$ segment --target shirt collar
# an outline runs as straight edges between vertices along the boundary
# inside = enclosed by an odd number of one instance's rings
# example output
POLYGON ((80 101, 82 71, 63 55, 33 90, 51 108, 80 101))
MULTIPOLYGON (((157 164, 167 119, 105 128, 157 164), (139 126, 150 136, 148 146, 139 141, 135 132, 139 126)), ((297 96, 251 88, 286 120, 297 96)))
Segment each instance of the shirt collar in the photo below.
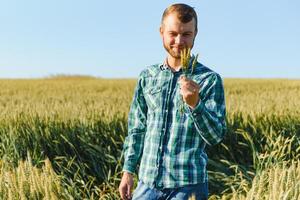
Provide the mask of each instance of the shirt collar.
MULTIPOLYGON (((162 62, 159 66, 161 71, 168 70, 170 70, 172 73, 173 71, 169 66, 167 62, 167 58, 166 58, 163 63, 162 62)), ((182 70, 182 69, 181 67, 179 71, 176 72, 181 72, 182 70)))
POLYGON ((167 62, 166 58, 163 63, 160 64, 160 68, 162 72, 163 71, 169 69, 169 67, 167 63, 167 62))

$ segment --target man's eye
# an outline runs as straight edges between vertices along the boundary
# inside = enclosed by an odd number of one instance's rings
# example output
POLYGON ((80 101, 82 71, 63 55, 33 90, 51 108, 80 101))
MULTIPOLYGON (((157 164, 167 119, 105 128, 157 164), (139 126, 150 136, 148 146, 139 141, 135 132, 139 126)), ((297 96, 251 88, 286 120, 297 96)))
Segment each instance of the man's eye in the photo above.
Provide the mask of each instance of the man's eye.
POLYGON ((188 37, 192 34, 190 33, 184 33, 183 36, 188 37))

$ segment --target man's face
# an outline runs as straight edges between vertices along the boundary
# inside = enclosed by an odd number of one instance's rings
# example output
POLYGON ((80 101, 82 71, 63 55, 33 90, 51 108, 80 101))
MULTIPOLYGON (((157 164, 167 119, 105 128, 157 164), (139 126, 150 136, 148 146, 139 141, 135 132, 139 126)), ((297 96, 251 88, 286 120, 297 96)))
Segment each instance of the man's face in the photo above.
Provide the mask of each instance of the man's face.
POLYGON ((194 40, 196 36, 195 23, 195 19, 192 19, 190 22, 186 23, 181 23, 177 17, 176 13, 171 13, 165 18, 161 27, 160 28, 160 34, 162 38, 164 47, 170 56, 176 59, 180 59, 180 52, 185 48, 192 48, 194 43, 194 40))

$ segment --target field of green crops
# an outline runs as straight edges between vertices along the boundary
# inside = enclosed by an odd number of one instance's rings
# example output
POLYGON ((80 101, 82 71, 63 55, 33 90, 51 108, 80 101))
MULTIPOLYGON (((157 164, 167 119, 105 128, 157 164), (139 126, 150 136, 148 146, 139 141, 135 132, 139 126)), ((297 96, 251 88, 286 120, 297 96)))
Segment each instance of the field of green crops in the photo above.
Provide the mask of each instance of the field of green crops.
MULTIPOLYGON (((118 188, 121 176, 122 160, 122 145, 127 133, 127 116, 136 80, 119 80, 99 79, 87 77, 55 77, 51 78, 30 80, 0 80, 0 199, 119 199, 118 188)), ((210 199, 263 199, 267 200, 288 199, 300 200, 300 80, 234 79, 224 79, 227 110, 227 133, 222 143, 212 147, 206 147, 210 159, 208 164, 210 199)))

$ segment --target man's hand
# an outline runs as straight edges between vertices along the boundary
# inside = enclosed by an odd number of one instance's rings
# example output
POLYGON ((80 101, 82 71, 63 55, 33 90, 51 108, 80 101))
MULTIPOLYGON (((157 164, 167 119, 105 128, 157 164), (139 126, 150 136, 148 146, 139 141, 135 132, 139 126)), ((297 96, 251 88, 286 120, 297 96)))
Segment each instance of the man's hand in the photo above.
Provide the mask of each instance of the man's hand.
POLYGON ((181 76, 179 80, 180 88, 180 93, 183 97, 184 102, 185 102, 193 109, 195 108, 199 101, 199 93, 200 87, 197 83, 192 80, 189 79, 184 76, 181 76))
POLYGON ((132 198, 131 195, 131 190, 133 187, 133 175, 130 173, 125 171, 123 174, 120 185, 119 186, 119 190, 121 197, 122 200, 130 200, 132 198))

